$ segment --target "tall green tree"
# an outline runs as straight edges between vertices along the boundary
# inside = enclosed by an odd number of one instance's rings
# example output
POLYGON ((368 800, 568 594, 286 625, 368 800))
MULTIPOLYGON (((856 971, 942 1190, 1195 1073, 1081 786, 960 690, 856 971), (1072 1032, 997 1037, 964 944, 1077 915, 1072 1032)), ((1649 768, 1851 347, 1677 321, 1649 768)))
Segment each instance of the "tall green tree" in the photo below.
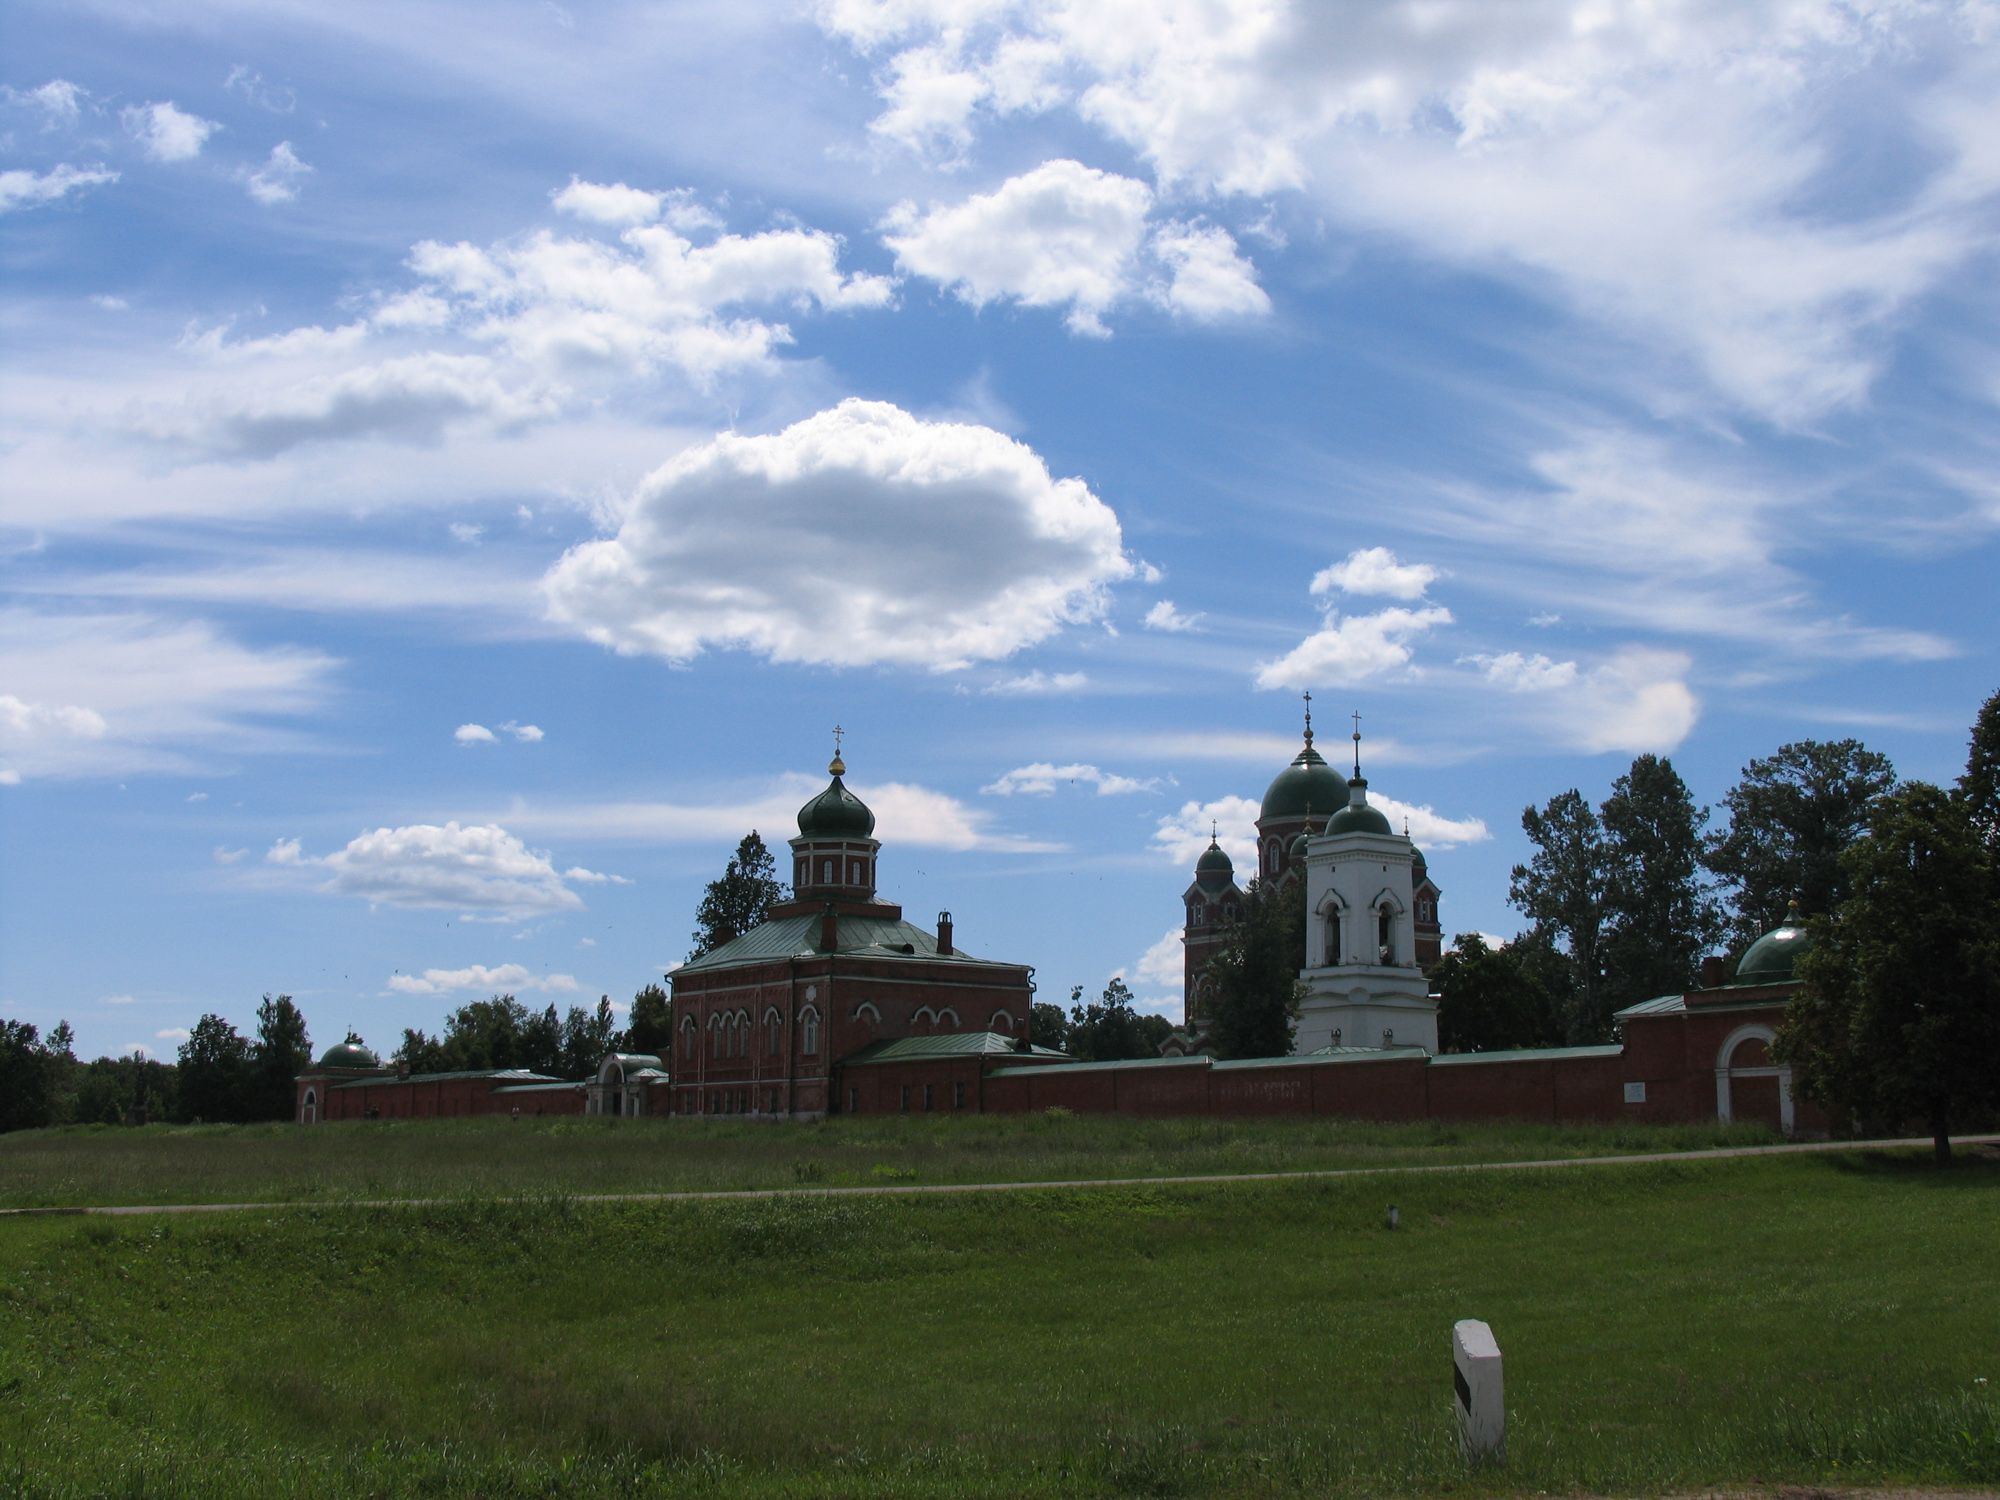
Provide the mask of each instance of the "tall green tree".
MULTIPOLYGON (((1074 1004, 1067 1023, 1067 1051, 1084 1061, 1115 1061, 1159 1056, 1159 1044, 1171 1029, 1162 1017, 1140 1016, 1133 1007, 1131 993, 1121 978, 1113 977, 1097 1002, 1074 1004)), ((1072 1002, 1081 1002, 1082 986, 1077 986, 1072 993, 1072 1002)))
POLYGON ((569 1007, 565 1015, 562 1029, 560 1054, 551 1073, 556 1077, 580 1080, 590 1078, 620 1038, 608 995, 601 995, 598 1004, 590 1010, 580 1006, 569 1007))
POLYGON ((1811 947, 1797 962, 1803 989, 1790 1003, 1774 1051, 1793 1068, 1794 1085, 1804 1096, 1863 1121, 1893 1126, 1914 1118, 1928 1124, 1940 1164, 1951 1161, 1949 1134, 1953 1121, 2000 1104, 2000 900, 1992 858, 1972 820, 1967 798, 1912 781, 1878 803, 1868 834, 1842 857, 1851 892, 1834 916, 1810 920, 1811 947))
POLYGON ((1667 993, 1684 991, 1694 983, 1700 957, 1720 940, 1725 920, 1701 869, 1702 835, 1709 809, 1697 805, 1668 758, 1647 754, 1638 756, 1599 809, 1609 854, 1605 899, 1606 921, 1602 947, 1607 993, 1597 1021, 1598 1039, 1609 1038, 1611 1012, 1620 1006, 1667 993))
POLYGON ((1446 1052, 1476 1052, 1561 1045, 1567 1032, 1557 996, 1545 981, 1539 967, 1518 942, 1491 949, 1480 934, 1456 935, 1453 947, 1431 968, 1428 978, 1439 999, 1439 1047, 1446 1052))
POLYGON ((255 1117, 251 1046, 226 1019, 214 1014, 204 1014, 178 1049, 179 1113, 184 1120, 238 1123, 255 1117))
POLYGON ((1522 814, 1522 827, 1536 850, 1527 864, 1512 867, 1508 899, 1544 933, 1560 943, 1572 974, 1572 1001, 1565 1022, 1567 1039, 1573 1043, 1594 1042, 1609 1031, 1609 1008, 1603 1005, 1602 939, 1606 919, 1611 856, 1601 821, 1581 792, 1573 788, 1552 798, 1543 808, 1528 807, 1522 814))
POLYGON ((1724 798, 1730 824, 1706 838, 1703 858, 1707 868, 1733 890, 1732 946, 1739 951, 1784 920, 1790 903, 1797 899, 1805 916, 1831 914, 1849 894, 1840 856, 1866 832, 1873 807, 1896 785, 1891 760, 1852 738, 1829 742, 1803 741, 1783 745, 1771 757, 1752 759, 1724 798))
POLYGON ((1278 883, 1252 882, 1236 920, 1226 929, 1221 946, 1203 969, 1209 981, 1209 1024, 1206 1039, 1218 1059, 1279 1056, 1291 1053, 1304 987, 1298 975, 1305 962, 1306 929, 1303 879, 1278 883))
POLYGON ((771 907, 782 899, 783 887, 776 877, 775 860, 754 829, 741 842, 721 877, 708 884, 697 912, 697 925, 689 958, 691 962, 767 921, 771 907))
POLYGON ((666 988, 658 984, 649 984, 635 993, 621 1049, 628 1053, 656 1056, 670 1066, 673 1059, 674 1022, 670 994, 666 988))
POLYGON ((1973 726, 1967 767, 1956 790, 1966 806, 1970 823, 1995 858, 2000 858, 2000 691, 1985 700, 1973 726))
POLYGON ((34 1024, 0 1019, 0 1132, 44 1127, 54 1123, 54 1095, 50 1055, 34 1024))
POLYGON ((311 1065, 312 1057, 306 1022, 290 996, 264 994, 257 1013, 257 1036, 251 1048, 248 1083, 252 1098, 246 1102, 246 1112, 251 1118, 273 1120, 291 1119, 295 1113, 295 1077, 311 1065))
MULTIPOLYGON (((1069 1030, 1068 1018, 1060 1005, 1050 1002, 1037 1002, 1032 1005, 1030 1017, 1030 1044, 1057 1050, 1066 1050, 1069 1030)), ((1083 987, 1079 985, 1072 990, 1072 1004, 1079 1003, 1083 987)))

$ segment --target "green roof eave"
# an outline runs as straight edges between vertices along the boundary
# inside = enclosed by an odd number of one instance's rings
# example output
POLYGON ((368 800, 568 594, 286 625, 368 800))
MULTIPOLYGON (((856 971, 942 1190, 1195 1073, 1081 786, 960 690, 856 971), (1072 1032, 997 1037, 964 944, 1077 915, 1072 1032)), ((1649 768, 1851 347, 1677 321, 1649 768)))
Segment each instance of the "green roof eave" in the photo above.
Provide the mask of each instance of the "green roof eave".
POLYGON ((1535 1049, 1513 1049, 1484 1052, 1445 1054, 1433 1056, 1431 1060, 1434 1066, 1462 1065, 1480 1063, 1556 1060, 1598 1057, 1612 1057, 1621 1055, 1624 1049, 1619 1044, 1535 1049))
MULTIPOLYGON (((936 935, 902 919, 842 913, 838 918, 839 954, 888 960, 911 959, 996 969, 1028 967, 977 958, 957 950, 947 956, 937 953, 936 935)), ((818 946, 822 919, 818 912, 806 912, 773 919, 673 971, 674 976, 784 959, 826 956, 818 946)))
POLYGON ((984 1031, 940 1034, 929 1036, 878 1040, 837 1061, 836 1067, 863 1066, 891 1062, 1006 1056, 1039 1059, 1044 1063, 1073 1061, 1067 1054, 1037 1046, 1021 1052, 1014 1038, 995 1032, 984 1031))

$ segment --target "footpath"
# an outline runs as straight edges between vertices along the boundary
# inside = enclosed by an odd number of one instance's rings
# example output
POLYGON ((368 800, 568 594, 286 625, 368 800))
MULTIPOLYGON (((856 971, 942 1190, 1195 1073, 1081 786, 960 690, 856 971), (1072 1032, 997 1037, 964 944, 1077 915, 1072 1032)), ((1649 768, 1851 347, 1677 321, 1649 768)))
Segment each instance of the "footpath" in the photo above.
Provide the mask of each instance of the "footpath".
MULTIPOLYGON (((563 1195, 574 1203, 634 1203, 787 1197, 1012 1192, 1168 1185, 1194 1185, 1353 1178, 1458 1172, 1507 1171, 1699 1161, 1823 1152, 1932 1149, 1930 1139, 1888 1138, 1869 1140, 1830 1140, 1757 1147, 1496 1162, 1389 1166, 1278 1172, 947 1184, 878 1184, 817 1188, 800 1186, 752 1189, 563 1195)), ((109 1216, 351 1208, 429 1207, 472 1200, 463 1198, 335 1199, 312 1201, 20 1208, 0 1210, 0 1218, 95 1215, 109 1216)), ((1951 1136, 1953 1146, 2000 1145, 2000 1134, 1951 1136)))

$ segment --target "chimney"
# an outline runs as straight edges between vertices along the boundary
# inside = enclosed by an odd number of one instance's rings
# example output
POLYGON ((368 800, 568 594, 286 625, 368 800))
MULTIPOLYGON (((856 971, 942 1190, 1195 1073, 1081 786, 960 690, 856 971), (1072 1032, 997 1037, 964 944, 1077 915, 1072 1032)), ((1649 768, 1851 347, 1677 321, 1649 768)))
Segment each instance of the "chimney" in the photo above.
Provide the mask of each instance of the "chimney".
POLYGON ((951 911, 940 911, 937 921, 937 951, 940 956, 952 956, 954 952, 953 943, 953 924, 951 911))
POLYGON ((1700 984, 1703 989, 1721 988, 1726 982, 1725 964, 1723 957, 1716 955, 1709 955, 1702 958, 1700 969, 1700 984))
POLYGON ((823 907, 821 917, 820 944, 821 951, 829 953, 836 952, 838 947, 838 915, 832 902, 827 902, 823 907))

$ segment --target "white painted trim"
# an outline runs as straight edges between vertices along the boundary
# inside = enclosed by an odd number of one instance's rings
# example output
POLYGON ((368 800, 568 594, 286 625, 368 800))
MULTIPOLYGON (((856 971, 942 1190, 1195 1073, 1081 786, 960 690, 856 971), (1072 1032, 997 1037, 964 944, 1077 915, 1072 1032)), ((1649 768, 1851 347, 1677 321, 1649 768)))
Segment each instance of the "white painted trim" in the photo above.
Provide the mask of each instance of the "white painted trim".
POLYGON ((1731 1082, 1734 1077, 1776 1077, 1778 1081, 1781 1131, 1789 1136, 1795 1130, 1795 1115, 1791 1084, 1791 1068, 1780 1065, 1734 1068, 1727 1062, 1741 1042, 1752 1039, 1762 1039, 1768 1047, 1775 1042, 1775 1029, 1762 1023, 1747 1023, 1738 1027, 1726 1037, 1718 1050, 1715 1070, 1717 1094, 1717 1120, 1725 1124, 1733 1121, 1733 1093, 1731 1082))

